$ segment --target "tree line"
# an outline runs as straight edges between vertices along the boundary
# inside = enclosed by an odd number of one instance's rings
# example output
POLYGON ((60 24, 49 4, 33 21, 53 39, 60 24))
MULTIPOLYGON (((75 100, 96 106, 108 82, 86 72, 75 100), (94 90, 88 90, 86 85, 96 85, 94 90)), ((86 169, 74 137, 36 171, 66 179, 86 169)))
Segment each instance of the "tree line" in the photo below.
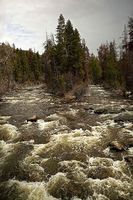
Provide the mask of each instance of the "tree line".
POLYGON ((74 28, 70 20, 65 21, 65 20, 62 14, 59 17, 55 36, 52 34, 49 38, 48 35, 44 44, 44 51, 42 55, 37 52, 35 52, 30 49, 26 51, 26 50, 19 49, 4 43, 0 44, 0 95, 10 88, 11 88, 16 84, 31 84, 40 82, 45 81, 49 90, 55 94, 60 95, 64 95, 72 90, 74 95, 78 96, 82 95, 89 83, 100 84, 109 89, 113 89, 118 90, 122 93, 125 94, 126 91, 131 91, 133 94, 133 17, 130 17, 128 23, 124 28, 122 39, 119 49, 117 46, 115 41, 109 42, 104 43, 106 44, 101 44, 97 51, 97 56, 89 53, 89 49, 86 45, 85 40, 81 38, 78 30, 74 28))
POLYGON ((101 45, 98 49, 98 56, 90 55, 90 62, 89 66, 90 72, 90 78, 95 84, 99 83, 104 85, 107 89, 108 88, 120 89, 123 94, 127 91, 131 91, 133 94, 133 17, 131 17, 130 16, 127 27, 125 24, 122 39, 122 41, 119 47, 119 50, 116 46, 116 45, 115 41, 109 43, 101 44, 101 45))
POLYGON ((127 90, 133 92, 133 18, 130 16, 127 27, 125 26, 122 38, 122 41, 119 48, 117 46, 115 40, 111 42, 106 42, 105 44, 101 44, 97 51, 99 55, 90 54, 88 49, 85 43, 85 40, 81 40, 80 35, 77 29, 74 29, 70 20, 65 23, 64 15, 60 15, 56 32, 56 38, 52 34, 50 38, 47 38, 45 45, 45 51, 43 55, 45 62, 45 80, 49 89, 54 92, 63 94, 68 91, 73 89, 77 85, 82 85, 84 88, 90 82, 97 84, 101 84, 108 89, 112 89, 119 90, 121 94, 125 94, 127 90))
POLYGON ((27 50, 28 51, 20 49, 14 47, 16 46, 10 46, 7 42, 7 44, 2 43, 1 45, 0 43, 0 94, 4 93, 6 91, 11 88, 12 88, 17 84, 23 84, 28 83, 26 84, 32 83, 36 83, 40 81, 42 79, 43 69, 41 57, 37 51, 37 53, 33 52, 31 49, 27 50))

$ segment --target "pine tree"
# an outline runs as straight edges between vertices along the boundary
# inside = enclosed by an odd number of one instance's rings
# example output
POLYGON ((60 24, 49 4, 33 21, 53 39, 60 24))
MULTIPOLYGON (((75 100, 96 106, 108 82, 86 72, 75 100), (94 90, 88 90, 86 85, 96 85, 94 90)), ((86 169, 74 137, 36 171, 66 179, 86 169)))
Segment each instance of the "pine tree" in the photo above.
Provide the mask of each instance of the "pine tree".
POLYGON ((73 49, 73 62, 74 60, 73 67, 76 72, 78 69, 79 73, 82 67, 83 55, 83 50, 81 44, 80 35, 77 29, 75 29, 74 32, 72 46, 73 44, 72 48, 73 46, 72 51, 73 49))
POLYGON ((67 71, 71 70, 71 69, 73 65, 73 42, 74 32, 73 27, 70 20, 68 20, 66 24, 66 30, 65 28, 66 36, 66 47, 67 61, 67 71))
POLYGON ((90 58, 89 67, 90 67, 91 79, 95 85, 96 84, 97 84, 101 82, 102 72, 102 71, 98 58, 96 57, 92 54, 90 58))
POLYGON ((86 45, 85 39, 82 39, 81 46, 82 44, 82 56, 83 54, 82 58, 83 70, 84 74, 83 81, 87 82, 88 85, 89 75, 89 67, 90 55, 88 47, 86 45))
POLYGON ((57 65, 60 71, 63 72, 66 66, 66 45, 65 30, 65 20, 62 14, 59 17, 58 21, 57 32, 56 36, 57 42, 56 50, 57 56, 56 54, 57 58, 56 60, 57 64, 57 65))
POLYGON ((119 69, 121 73, 121 84, 123 88, 123 90, 125 90, 127 79, 127 74, 128 64, 129 66, 128 61, 128 36, 127 27, 125 24, 124 27, 122 38, 122 42, 120 52, 119 67, 119 69))
POLYGON ((105 77, 106 75, 105 74, 107 63, 108 56, 109 52, 109 48, 108 43, 104 44, 103 44, 99 47, 98 52, 98 57, 100 64, 100 65, 102 69, 102 81, 104 82, 105 81, 105 77))
POLYGON ((45 51, 43 55, 44 63, 45 67, 44 65, 45 77, 45 81, 48 87, 51 91, 54 91, 57 86, 57 82, 59 74, 58 69, 57 71, 56 61, 56 57, 57 59, 56 54, 57 56, 56 51, 56 47, 54 42, 53 37, 51 39, 47 38, 47 40, 44 47, 45 47, 45 51))
POLYGON ((129 36, 128 51, 128 61, 127 76, 126 85, 128 90, 132 91, 133 94, 133 17, 130 17, 129 20, 128 24, 129 32, 129 36))
POLYGON ((129 19, 128 26, 129 30, 129 34, 130 42, 133 42, 133 17, 130 17, 129 19))
POLYGON ((0 46, 0 92, 1 94, 4 90, 9 89, 12 83, 13 75, 12 71, 13 67, 12 65, 13 59, 13 48, 11 48, 11 47, 8 43, 6 44, 2 43, 0 46))
POLYGON ((56 43, 53 44, 52 40, 51 39, 46 42, 44 57, 45 57, 45 79, 49 88, 55 92, 61 93, 63 94, 68 91, 72 90, 75 85, 80 83, 80 84, 87 80, 87 73, 88 75, 86 64, 86 58, 85 49, 82 45, 81 42, 80 35, 77 29, 74 29, 70 20, 67 21, 66 24, 63 15, 60 15, 58 22, 56 38, 56 43))
POLYGON ((102 80, 105 86, 111 88, 111 87, 115 88, 120 86, 120 82, 121 78, 120 71, 118 65, 117 53, 116 48, 115 41, 112 42, 111 41, 109 45, 108 43, 105 45, 101 45, 98 51, 99 58, 101 69, 102 67, 102 80))

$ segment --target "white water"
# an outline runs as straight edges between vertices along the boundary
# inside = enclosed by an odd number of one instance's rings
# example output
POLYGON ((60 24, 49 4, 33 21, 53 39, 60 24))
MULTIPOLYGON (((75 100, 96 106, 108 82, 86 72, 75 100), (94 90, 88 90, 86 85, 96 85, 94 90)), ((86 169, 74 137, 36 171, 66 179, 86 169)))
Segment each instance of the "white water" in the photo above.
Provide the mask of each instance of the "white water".
POLYGON ((44 200, 67 199, 78 200, 82 199, 91 200, 132 200, 132 187, 133 183, 132 178, 132 162, 127 162, 124 158, 128 156, 133 156, 133 148, 131 147, 124 151, 120 152, 111 151, 109 144, 113 141, 117 141, 127 144, 129 139, 133 137, 133 123, 127 121, 120 123, 114 122, 114 118, 121 114, 125 114, 133 115, 132 108, 132 102, 127 101, 120 99, 112 98, 109 92, 106 92, 103 88, 95 86, 91 86, 81 102, 75 102, 67 104, 62 103, 60 99, 52 97, 49 93, 45 93, 43 86, 25 88, 15 92, 4 97, 0 109, 0 173, 1 180, 0 187, 0 200, 6 200, 10 199, 17 200, 44 200), (110 113, 98 115, 94 113, 94 109, 105 108, 109 110, 110 113), (38 118, 37 122, 27 122, 27 119, 36 114, 38 118))

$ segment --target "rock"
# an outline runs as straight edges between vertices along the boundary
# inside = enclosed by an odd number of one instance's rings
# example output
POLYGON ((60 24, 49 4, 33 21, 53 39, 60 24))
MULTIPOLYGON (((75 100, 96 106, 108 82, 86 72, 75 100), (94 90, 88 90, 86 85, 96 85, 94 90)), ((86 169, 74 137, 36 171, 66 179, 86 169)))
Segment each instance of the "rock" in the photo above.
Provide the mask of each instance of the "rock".
POLYGON ((125 108, 121 108, 120 111, 121 112, 126 112, 126 109, 125 108))
POLYGON ((104 108, 101 108, 94 111, 95 114, 100 114, 98 115, 103 114, 107 114, 108 112, 108 110, 104 108))
POLYGON ((86 84, 84 83, 80 84, 78 84, 74 85, 72 89, 66 93, 64 94, 64 98, 65 102, 69 102, 68 103, 75 100, 80 101, 81 99, 81 97, 83 97, 86 91, 86 84))
POLYGON ((106 108, 100 108, 95 110, 94 113, 96 114, 100 114, 98 115, 103 114, 118 114, 126 111, 124 108, 120 109, 113 108, 113 109, 110 107, 106 108))
POLYGON ((74 95, 70 94, 65 94, 64 99, 64 101, 69 103, 70 102, 76 99, 76 97, 74 95))
POLYGON ((128 138, 127 142, 127 146, 130 148, 131 147, 133 147, 133 138, 128 138))
POLYGON ((27 119, 27 123, 28 122, 30 121, 31 122, 36 122, 39 118, 35 115, 31 116, 33 117, 27 119))
POLYGON ((133 156, 131 155, 127 155, 129 156, 125 156, 124 158, 126 162, 133 164, 133 156))
POLYGON ((0 125, 7 124, 10 117, 6 116, 0 116, 0 125))
POLYGON ((129 107, 126 109, 129 111, 133 111, 133 106, 129 107))
POLYGON ((95 109, 91 107, 86 106, 85 105, 84 110, 89 111, 93 111, 95 109))
POLYGON ((7 122, 7 121, 3 119, 2 121, 0 118, 0 125, 6 124, 7 122))
POLYGON ((133 122, 133 114, 131 113, 125 112, 127 113, 123 113, 116 117, 114 119, 115 122, 133 122))
POLYGON ((110 149, 116 151, 123 151, 127 150, 127 146, 123 144, 118 142, 119 141, 112 141, 109 145, 110 149))
POLYGON ((81 87, 82 88, 80 88, 76 90, 75 89, 74 95, 76 98, 76 100, 81 100, 81 99, 85 93, 85 89, 81 87))

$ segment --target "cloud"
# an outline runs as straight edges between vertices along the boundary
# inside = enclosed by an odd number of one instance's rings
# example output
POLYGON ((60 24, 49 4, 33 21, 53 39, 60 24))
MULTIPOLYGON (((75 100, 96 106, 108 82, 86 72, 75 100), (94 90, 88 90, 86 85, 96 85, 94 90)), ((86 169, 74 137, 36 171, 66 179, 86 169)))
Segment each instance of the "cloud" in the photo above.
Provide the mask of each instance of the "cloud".
POLYGON ((57 20, 60 13, 64 15, 66 19, 70 19, 74 25, 80 30, 81 36, 85 38, 88 46, 91 50, 91 51, 95 52, 101 42, 108 40, 112 40, 116 38, 118 40, 121 35, 124 24, 128 22, 128 16, 130 16, 132 11, 133 4, 133 0, 83 0, 21 0, 0 0, 0 36, 0 41, 7 41, 11 43, 15 43, 16 46, 24 49, 33 48, 42 51, 42 45, 45 40, 46 31, 49 33, 55 33, 56 28, 57 24, 57 20))

